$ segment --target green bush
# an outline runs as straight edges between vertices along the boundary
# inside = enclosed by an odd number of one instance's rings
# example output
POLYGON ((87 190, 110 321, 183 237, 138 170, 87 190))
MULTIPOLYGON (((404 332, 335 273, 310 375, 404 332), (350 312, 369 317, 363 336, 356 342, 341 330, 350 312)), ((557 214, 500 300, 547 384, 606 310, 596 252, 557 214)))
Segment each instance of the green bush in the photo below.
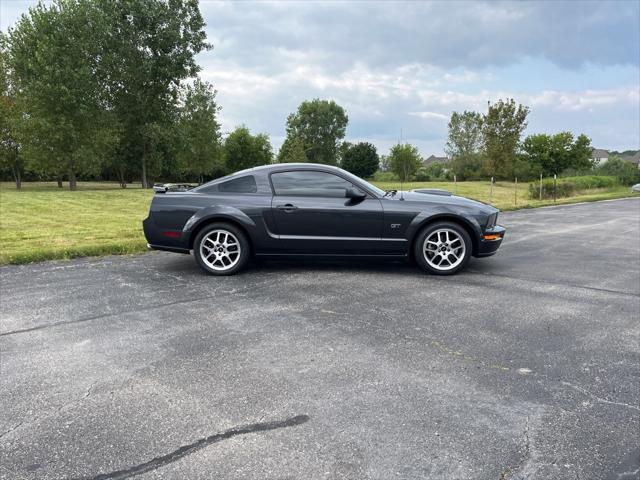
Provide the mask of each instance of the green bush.
MULTIPOLYGON (((593 189, 613 188, 619 185, 619 181, 616 177, 610 176, 581 176, 579 177, 571 177, 558 179, 555 189, 557 198, 570 197, 581 191, 593 189)), ((554 182, 553 178, 548 178, 542 180, 542 199, 554 198, 554 182)), ((529 196, 532 200, 540 198, 540 181, 529 184, 529 196)))
POLYGON ((640 169, 634 164, 623 159, 618 156, 611 156, 605 163, 597 167, 598 171, 605 175, 615 176, 622 185, 631 185, 640 182, 640 169))
POLYGON ((427 168, 423 166, 418 169, 413 180, 421 182, 426 182, 431 180, 431 177, 427 168))

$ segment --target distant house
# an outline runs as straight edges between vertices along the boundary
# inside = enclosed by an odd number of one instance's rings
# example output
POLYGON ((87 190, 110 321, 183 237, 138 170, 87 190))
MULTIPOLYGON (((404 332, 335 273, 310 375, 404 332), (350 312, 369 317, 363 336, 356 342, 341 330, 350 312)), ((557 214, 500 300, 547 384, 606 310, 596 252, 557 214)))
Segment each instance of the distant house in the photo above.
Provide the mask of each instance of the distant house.
POLYGON ((607 150, 601 149, 593 149, 592 152, 592 159, 596 165, 599 165, 606 162, 607 161, 609 157, 609 153, 607 150))
POLYGON ((623 156, 624 160, 628 161, 633 164, 636 168, 640 169, 640 150, 639 150, 631 157, 624 157, 623 156))
POLYGON ((422 161, 423 166, 427 166, 433 163, 441 163, 445 164, 449 162, 449 158, 445 156, 446 157, 438 157, 434 155, 432 155, 422 161))

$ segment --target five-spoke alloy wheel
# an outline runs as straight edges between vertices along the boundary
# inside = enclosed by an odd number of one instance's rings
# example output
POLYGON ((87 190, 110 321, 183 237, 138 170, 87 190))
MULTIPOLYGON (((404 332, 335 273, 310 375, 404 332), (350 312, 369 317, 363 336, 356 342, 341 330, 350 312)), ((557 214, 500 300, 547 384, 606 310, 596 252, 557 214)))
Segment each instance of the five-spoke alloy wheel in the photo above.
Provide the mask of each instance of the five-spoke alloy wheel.
POLYGON ((440 222, 428 226, 419 233, 414 246, 414 255, 417 262, 425 271, 440 275, 449 275, 455 273, 464 267, 470 259, 472 246, 470 238, 465 229, 454 223, 440 222))
POLYGON ((193 252, 197 262, 206 272, 216 275, 227 275, 234 274, 244 266, 249 256, 249 244, 243 232, 233 225, 221 223, 214 223, 203 228, 198 234, 194 242, 193 252))

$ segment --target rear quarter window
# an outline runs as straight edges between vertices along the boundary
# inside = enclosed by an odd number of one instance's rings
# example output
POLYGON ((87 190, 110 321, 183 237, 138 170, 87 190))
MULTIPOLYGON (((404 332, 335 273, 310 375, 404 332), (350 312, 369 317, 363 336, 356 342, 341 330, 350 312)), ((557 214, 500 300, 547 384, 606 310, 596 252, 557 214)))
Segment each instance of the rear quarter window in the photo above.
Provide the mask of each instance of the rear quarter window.
POLYGON ((231 179, 204 189, 202 190, 207 193, 212 193, 216 192, 225 193, 257 193, 257 185, 253 174, 231 179))

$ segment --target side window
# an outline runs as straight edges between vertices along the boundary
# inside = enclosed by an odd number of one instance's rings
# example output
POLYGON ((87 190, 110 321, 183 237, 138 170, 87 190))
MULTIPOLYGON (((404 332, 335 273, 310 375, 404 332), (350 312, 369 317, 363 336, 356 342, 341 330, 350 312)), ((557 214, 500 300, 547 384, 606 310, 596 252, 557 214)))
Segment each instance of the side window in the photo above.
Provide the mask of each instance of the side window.
POLYGON ((253 175, 248 175, 229 180, 221 183, 217 185, 219 192, 234 193, 257 193, 257 187, 255 179, 253 175))
POLYGON ((331 197, 344 198, 346 193, 346 189, 354 187, 351 183, 336 175, 330 173, 314 171, 291 171, 287 172, 272 173, 271 178, 276 195, 301 196, 326 197, 331 197))

